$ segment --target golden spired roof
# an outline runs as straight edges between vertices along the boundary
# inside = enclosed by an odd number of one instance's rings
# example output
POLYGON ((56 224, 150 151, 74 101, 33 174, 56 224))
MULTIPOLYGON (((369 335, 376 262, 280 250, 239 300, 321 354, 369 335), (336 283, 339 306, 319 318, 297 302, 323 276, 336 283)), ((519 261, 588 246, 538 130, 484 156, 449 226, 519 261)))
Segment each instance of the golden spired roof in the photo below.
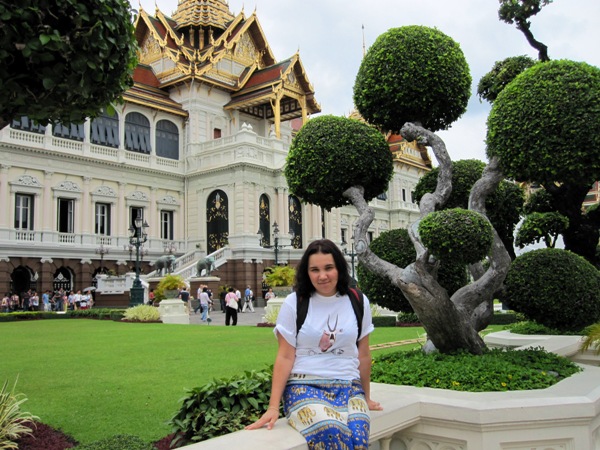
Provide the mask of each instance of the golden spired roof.
POLYGON ((228 23, 232 21, 234 17, 230 10, 226 0, 179 0, 178 6, 172 18, 177 24, 177 29, 192 26, 210 26, 221 29, 226 29, 228 23))

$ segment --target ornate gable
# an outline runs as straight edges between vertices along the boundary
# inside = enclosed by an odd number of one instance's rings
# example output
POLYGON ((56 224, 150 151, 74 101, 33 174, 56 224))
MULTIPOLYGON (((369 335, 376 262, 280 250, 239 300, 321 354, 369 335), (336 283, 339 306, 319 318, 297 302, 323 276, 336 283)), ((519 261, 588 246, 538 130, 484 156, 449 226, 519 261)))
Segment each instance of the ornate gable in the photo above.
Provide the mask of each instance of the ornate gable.
POLYGON ((136 24, 136 35, 140 49, 140 62, 148 66, 154 74, 160 89, 165 90, 170 87, 196 80, 230 92, 232 98, 225 108, 231 110, 238 110, 275 122, 275 135, 279 136, 280 122, 301 117, 304 122, 309 114, 320 113, 320 105, 315 101, 313 88, 306 74, 298 53, 278 64, 268 44, 255 12, 247 18, 243 11, 234 18, 224 0, 179 0, 178 7, 172 18, 166 16, 157 9, 155 18, 142 10, 136 24))

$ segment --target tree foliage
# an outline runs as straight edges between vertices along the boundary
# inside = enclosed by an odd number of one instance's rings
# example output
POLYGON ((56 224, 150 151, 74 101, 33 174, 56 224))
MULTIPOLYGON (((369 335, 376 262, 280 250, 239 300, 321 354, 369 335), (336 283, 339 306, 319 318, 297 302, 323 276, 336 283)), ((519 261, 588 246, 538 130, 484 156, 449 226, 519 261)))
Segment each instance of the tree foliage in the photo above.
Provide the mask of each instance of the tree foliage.
POLYGON ((294 139, 290 148, 284 173, 287 179, 290 192, 299 197, 305 202, 317 204, 328 210, 348 204, 349 200, 342 196, 347 188, 360 184, 365 188, 365 198, 370 200, 388 189, 388 184, 393 174, 392 157, 389 147, 382 134, 374 128, 357 120, 327 115, 312 119, 303 126, 294 139))
POLYGON ((509 57, 501 61, 497 61, 494 65, 491 71, 486 74, 480 79, 477 90, 477 93, 480 98, 492 103, 494 102, 500 92, 518 75, 528 68, 532 67, 537 62, 525 55, 509 57))
POLYGON ((540 12, 543 7, 551 3, 554 0, 499 0, 500 4, 499 13, 499 18, 503 21, 509 24, 515 24, 518 30, 522 32, 531 46, 538 50, 539 61, 548 61, 549 59, 546 45, 536 40, 531 30, 531 25, 530 18, 540 12))
POLYGON ((542 241, 545 243, 546 247, 554 248, 557 238, 561 234, 567 229, 569 221, 566 217, 557 212, 534 212, 526 216, 517 233, 515 244, 520 248, 542 241))
POLYGON ((500 93, 493 105, 488 121, 487 148, 488 156, 499 156, 506 175, 517 180, 535 182, 543 187, 550 199, 538 212, 557 212, 568 218, 569 224, 562 234, 566 249, 583 256, 593 264, 599 263, 596 251, 600 229, 600 215, 583 211, 582 205, 592 184, 600 178, 600 69, 581 62, 559 60, 539 64, 523 72, 500 93))
POLYGON ((132 76, 137 59, 137 48, 128 0, 20 0, 17 5, 7 2, 0 2, 0 23, 2 30, 0 37, 0 120, 7 121, 25 115, 43 124, 59 121, 65 123, 82 122, 88 117, 95 117, 101 110, 120 98, 123 92, 133 85, 132 76))
POLYGON ((520 181, 536 181, 544 185, 578 180, 590 186, 600 175, 600 69, 581 62, 562 60, 539 64, 523 72, 499 94, 488 117, 487 148, 488 157, 499 156, 506 175, 520 181))
POLYGON ((468 65, 458 44, 439 30, 421 26, 406 26, 391 29, 378 37, 363 59, 354 86, 354 103, 364 119, 387 131, 398 132, 405 122, 416 122, 433 131, 446 129, 464 113, 470 96, 471 78, 468 65))
POLYGON ((564 330, 578 331, 587 326, 600 320, 600 272, 582 257, 566 250, 549 248, 530 251, 518 257, 511 265, 505 281, 505 298, 510 308, 522 313, 530 319, 549 327, 564 330))
MULTIPOLYGON (((517 184, 502 180, 497 189, 486 198, 486 213, 491 223, 498 233, 512 259, 516 257, 513 245, 514 230, 521 218, 521 214, 524 201, 524 192, 517 184)), ((448 199, 442 208, 446 209, 453 208, 460 208, 467 209, 470 192, 474 184, 482 175, 485 165, 482 161, 473 159, 469 160, 452 161, 452 191, 448 199)), ((439 174, 439 168, 437 167, 421 177, 415 188, 415 198, 418 204, 424 195, 435 191, 437 184, 437 178, 439 174)))
POLYGON ((479 214, 462 208, 454 208, 430 213, 419 222, 419 234, 423 243, 435 257, 442 260, 465 264, 472 264, 483 260, 489 253, 493 240, 491 223, 479 214))

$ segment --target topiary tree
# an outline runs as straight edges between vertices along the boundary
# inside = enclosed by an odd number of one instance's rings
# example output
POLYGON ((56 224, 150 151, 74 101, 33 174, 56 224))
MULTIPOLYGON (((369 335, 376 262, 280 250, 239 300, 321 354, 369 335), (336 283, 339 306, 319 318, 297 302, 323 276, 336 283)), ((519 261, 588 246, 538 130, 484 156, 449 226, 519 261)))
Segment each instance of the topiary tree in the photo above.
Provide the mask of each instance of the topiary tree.
POLYGON ((505 281, 505 298, 510 308, 545 326, 565 331, 579 331, 585 327, 600 320, 600 272, 582 257, 566 250, 546 248, 528 252, 520 256, 512 263, 505 281))
POLYGON ((0 2, 0 22, 2 26, 0 37, 0 125, 14 118, 25 115, 42 124, 59 121, 65 123, 82 122, 88 117, 93 117, 120 97, 125 90, 133 85, 132 74, 137 61, 137 48, 131 16, 130 3, 126 0, 20 0, 18 7, 9 2, 0 2))
MULTIPOLYGON (((375 191, 384 192, 389 180, 390 172, 379 173, 372 166, 367 152, 361 152, 350 127, 335 130, 334 136, 318 135, 305 126, 296 138, 304 131, 313 136, 301 138, 312 145, 297 146, 288 156, 288 165, 295 169, 285 173, 292 193, 302 195, 296 190, 305 189, 303 184, 310 183, 310 197, 303 200, 323 206, 338 206, 350 201, 361 214, 354 227, 355 248, 360 263, 376 274, 386 277, 404 293, 426 330, 430 342, 426 349, 434 347, 443 352, 451 352, 461 349, 478 354, 486 347, 478 332, 487 326, 493 312, 493 294, 501 284, 511 261, 498 235, 493 231, 493 242, 486 271, 479 262, 475 264, 483 275, 450 295, 438 280, 439 263, 422 242, 419 232, 419 220, 410 226, 408 232, 416 254, 415 262, 403 268, 382 259, 369 249, 366 234, 375 214, 367 202, 375 191), (369 169, 370 175, 364 179, 345 170, 344 161, 328 154, 342 155, 346 152, 363 157, 356 164, 369 169), (321 165, 319 173, 302 179, 302 152, 322 155, 323 159, 317 162, 308 156, 308 163, 321 165), (343 199, 333 202, 327 176, 337 177, 340 172, 343 199), (386 183, 375 182, 378 175, 386 183)), ((431 147, 439 163, 438 183, 434 191, 423 196, 420 203, 421 218, 445 205, 452 189, 452 164, 443 141, 431 131, 446 128, 465 111, 470 92, 471 77, 464 56, 455 42, 440 31, 424 27, 410 26, 390 30, 378 38, 363 59, 354 88, 354 100, 361 116, 380 129, 399 132, 408 141, 416 140, 421 144, 431 147)), ((479 181, 472 187, 468 207, 485 220, 485 200, 502 179, 497 159, 492 159, 479 181)))
POLYGON ((491 71, 484 75, 479 81, 478 86, 477 93, 480 99, 484 99, 490 103, 494 102, 498 95, 504 88, 509 83, 518 75, 528 68, 536 64, 536 61, 525 55, 509 57, 501 61, 497 61, 494 65, 491 71))
POLYGON ((582 204, 592 184, 600 178, 600 69, 581 62, 562 60, 539 64, 523 72, 499 94, 488 117, 487 150, 488 157, 500 157, 505 175, 517 180, 538 182, 552 198, 550 210, 559 213, 568 218, 569 224, 562 234, 565 248, 583 256, 594 264, 598 264, 595 251, 600 234, 600 215, 596 212, 588 214, 582 210, 582 204))
POLYGON ((548 212, 542 213, 534 212, 526 216, 517 233, 515 243, 520 249, 527 245, 536 243, 543 240, 546 246, 550 248, 554 248, 558 237, 568 226, 568 219, 560 214, 555 212, 548 212))
MULTIPOLYGON (((516 184, 503 179, 495 191, 489 195, 486 201, 486 214, 497 232, 511 258, 516 258, 513 242, 514 231, 520 220, 524 201, 524 191, 516 184)), ((441 208, 468 208, 468 201, 472 186, 482 175, 485 165, 482 161, 472 159, 468 160, 461 160, 452 162, 452 191, 446 202, 441 208)), ((415 199, 418 204, 425 193, 433 193, 436 188, 439 171, 437 167, 421 177, 415 188, 415 199)))
POLYGON ((415 122, 432 131, 446 129, 464 113, 470 96, 471 78, 466 60, 458 44, 452 39, 437 29, 421 26, 406 26, 399 28, 394 28, 379 36, 362 61, 354 86, 354 102, 363 118, 387 131, 398 132, 406 122, 415 122))
POLYGON ((530 29, 530 18, 540 12, 543 7, 551 3, 554 0, 499 0, 500 5, 499 12, 499 18, 503 21, 510 24, 515 24, 518 30, 522 32, 530 45, 538 51, 538 57, 540 61, 548 61, 549 59, 547 46, 536 39, 530 29))
POLYGON ((383 135, 374 128, 354 119, 325 115, 310 120, 298 133, 294 139, 290 148, 284 173, 288 181, 290 191, 307 202, 317 204, 328 210, 348 204, 350 200, 342 195, 346 189, 359 183, 365 187, 364 196, 368 201, 387 190, 389 182, 393 174, 392 155, 383 135), (332 172, 331 167, 337 167, 332 172), (369 160, 368 165, 363 162, 369 160))
POLYGON ((423 244, 431 253, 435 257, 443 261, 454 261, 464 264, 473 264, 483 260, 488 254, 493 243, 492 226, 484 216, 471 211, 457 208, 440 211, 431 212, 420 221, 418 231, 423 244))

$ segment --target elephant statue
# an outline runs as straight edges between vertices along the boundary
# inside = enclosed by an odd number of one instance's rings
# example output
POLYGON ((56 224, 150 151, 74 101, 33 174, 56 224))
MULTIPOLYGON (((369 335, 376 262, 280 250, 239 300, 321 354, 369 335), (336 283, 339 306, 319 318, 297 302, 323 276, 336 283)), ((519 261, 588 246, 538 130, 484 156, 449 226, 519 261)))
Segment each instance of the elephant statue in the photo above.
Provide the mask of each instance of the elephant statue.
POLYGON ((196 276, 198 277, 202 276, 202 272, 205 271, 205 276, 210 276, 211 271, 214 270, 214 259, 211 257, 207 257, 202 259, 201 259, 197 262, 196 267, 196 276))
POLYGON ((166 270, 166 273, 171 273, 175 267, 175 261, 176 259, 174 255, 163 255, 157 259, 154 263, 154 265, 160 276, 164 275, 163 274, 163 270, 166 270))

